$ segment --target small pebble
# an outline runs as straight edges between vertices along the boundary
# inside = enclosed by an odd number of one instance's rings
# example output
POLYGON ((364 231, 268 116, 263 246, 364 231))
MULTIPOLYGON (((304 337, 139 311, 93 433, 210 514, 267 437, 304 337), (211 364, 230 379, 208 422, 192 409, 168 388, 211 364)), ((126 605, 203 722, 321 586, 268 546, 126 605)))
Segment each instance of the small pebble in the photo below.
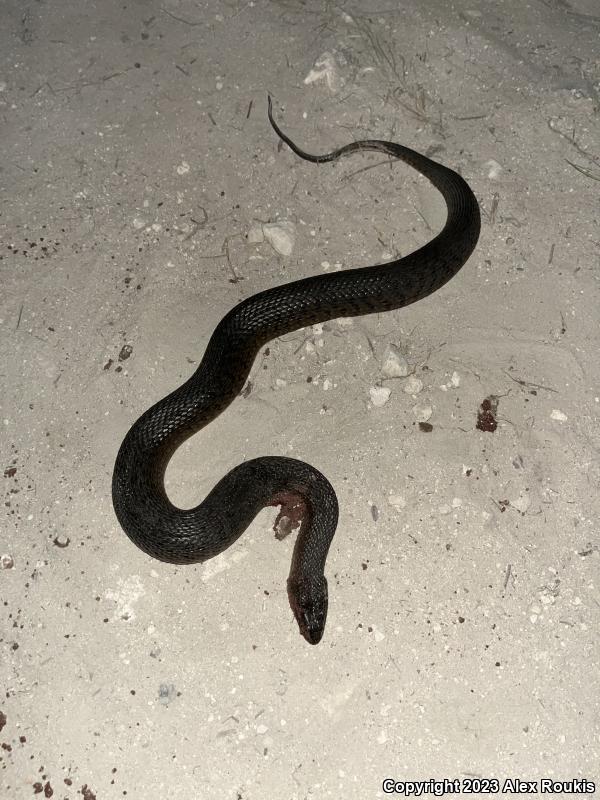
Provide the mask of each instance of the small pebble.
POLYGON ((536 604, 531 604, 529 611, 529 618, 532 624, 535 624, 539 618, 542 612, 542 607, 536 604))
POLYGON ((404 386, 404 392, 408 394, 415 395, 421 392, 423 388, 423 382, 419 379, 412 375, 408 377, 408 378, 404 386))
POLYGON ((388 497, 388 503, 397 510, 403 510, 407 504, 405 499, 402 495, 394 494, 390 494, 388 497))
POLYGON ((502 167, 497 161, 493 159, 489 159, 485 164, 488 169, 488 178, 492 180, 497 179, 502 171, 502 167))
POLYGON ((409 370, 409 366, 407 360, 393 344, 388 344, 384 351, 381 370, 382 374, 387 377, 407 377, 409 370))
POLYGON ((531 502, 530 497, 528 493, 520 492, 518 498, 510 500, 511 507, 515 508, 523 514, 526 513, 530 506, 531 502))
POLYGON ((374 407, 381 407, 385 405, 389 400, 391 394, 391 390, 386 387, 370 387, 369 392, 371 401, 374 407))
POLYGON ((264 242, 264 236, 263 229, 261 224, 255 223, 251 227, 248 231, 247 236, 247 240, 249 243, 256 244, 264 242))
POLYGON ((14 561, 13 557, 9 554, 3 554, 0 558, 0 567, 3 569, 10 569, 14 568, 14 561))
POLYGON ((324 52, 314 63, 314 67, 310 71, 304 80, 305 85, 309 85, 318 81, 325 80, 330 91, 334 94, 343 87, 344 81, 342 77, 339 73, 339 69, 333 54, 329 52, 324 52))
POLYGON ((373 626, 374 628, 374 637, 376 642, 380 642, 384 640, 385 639, 385 635, 384 633, 373 626))
POLYGON ((460 386, 461 377, 460 376, 458 372, 454 371, 453 372, 451 378, 451 383, 452 387, 456 388, 460 386))
POLYGON ((287 256, 291 255, 295 244, 296 230, 294 223, 287 221, 280 221, 282 222, 266 223, 262 225, 262 230, 265 238, 276 252, 283 256, 287 256))
POLYGON ((118 356, 118 360, 122 362, 126 360, 132 355, 133 349, 131 345, 125 344, 121 349, 118 356))
POLYGON ((432 406, 414 406, 412 410, 415 417, 419 422, 427 422, 431 418, 433 411, 432 406))
POLYGON ((159 701, 164 705, 168 705, 176 696, 176 692, 174 684, 162 684, 159 686, 158 697, 159 701))
POLYGON ((565 413, 557 409, 553 409, 550 416, 554 420, 560 421, 563 422, 567 421, 568 417, 565 413))

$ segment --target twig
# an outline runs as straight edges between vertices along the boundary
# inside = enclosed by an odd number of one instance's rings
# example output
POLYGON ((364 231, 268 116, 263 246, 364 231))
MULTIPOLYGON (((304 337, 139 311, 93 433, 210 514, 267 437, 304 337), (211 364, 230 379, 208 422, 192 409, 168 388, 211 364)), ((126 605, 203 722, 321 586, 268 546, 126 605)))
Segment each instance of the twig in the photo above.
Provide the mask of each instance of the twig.
POLYGON ((489 214, 490 225, 494 225, 497 211, 499 204, 499 196, 498 192, 493 194, 492 205, 489 214))
POLYGON ((206 211, 203 207, 199 207, 202 212, 204 216, 204 220, 201 222, 191 217, 190 218, 191 221, 195 226, 189 233, 184 236, 182 241, 187 241, 193 237, 197 232, 197 231, 205 226, 208 220, 208 216, 206 211))
POLYGON ((99 85, 103 83, 125 74, 128 70, 124 70, 124 71, 113 73, 103 76, 97 80, 77 83, 58 88, 56 89, 54 93, 65 92, 73 90, 79 90, 86 87, 99 85))
POLYGON ((37 88, 29 97, 33 97, 40 92, 43 88, 47 87, 53 95, 57 93, 55 91, 51 84, 47 81, 46 81, 37 88))
POLYGON ((376 162, 378 163, 368 165, 346 175, 342 177, 341 181, 347 181, 351 179, 357 175, 366 171, 383 165, 392 164, 395 162, 395 159, 389 158, 384 161, 376 162))
MULTIPOLYGON (((551 118, 547 123, 550 130, 568 141, 576 150, 579 154, 591 161, 597 165, 600 164, 600 159, 597 157, 590 154, 576 142, 574 134, 569 136, 553 125, 553 121, 551 118)), ((568 162, 578 170, 578 167, 567 160, 568 162)))
POLYGON ((231 283, 237 283, 241 280, 243 280, 243 276, 238 275, 232 263, 230 258, 229 247, 229 243, 230 239, 236 237, 240 236, 240 234, 234 234, 233 236, 229 236, 225 238, 223 242, 222 249, 226 258, 230 272, 231 272, 232 276, 230 280, 231 283))
POLYGON ((504 373, 512 380, 516 383, 522 386, 527 386, 542 389, 550 392, 559 393, 556 389, 524 380, 515 378, 508 372, 504 369, 504 373))
MULTIPOLYGON (((572 162, 568 159, 565 159, 573 168, 582 174, 596 181, 600 181, 600 174, 595 174, 589 170, 576 164, 572 162)), ((587 157, 592 158, 591 155, 587 157)))
POLYGON ((192 22, 177 16, 164 8, 160 8, 164 13, 169 16, 175 20, 192 27, 199 26, 203 24, 202 22, 192 22))
POLYGON ((451 115, 455 120, 462 121, 468 121, 473 120, 484 119, 488 117, 488 113, 483 113, 485 114, 473 115, 463 116, 459 116, 451 115))
POLYGON ((426 227, 426 229, 431 233, 432 229, 428 221, 420 209, 415 206, 416 207, 414 207, 417 213, 421 218, 426 227))

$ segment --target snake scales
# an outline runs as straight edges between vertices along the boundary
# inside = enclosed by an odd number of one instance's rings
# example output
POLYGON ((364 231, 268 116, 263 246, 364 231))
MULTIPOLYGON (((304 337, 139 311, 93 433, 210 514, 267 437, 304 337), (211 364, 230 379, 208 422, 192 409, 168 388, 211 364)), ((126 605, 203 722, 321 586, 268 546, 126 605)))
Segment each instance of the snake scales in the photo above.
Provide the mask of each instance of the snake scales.
POLYGON ((328 594, 324 571, 326 558, 337 525, 338 505, 334 489, 322 474, 306 463, 286 457, 263 457, 244 462, 223 477, 200 505, 186 511, 170 503, 164 488, 164 473, 171 456, 182 442, 217 417, 241 392, 258 350, 273 338, 308 325, 340 317, 348 317, 397 309, 427 297, 451 279, 471 255, 480 234, 480 216, 477 202, 468 184, 456 172, 400 144, 376 140, 356 141, 325 155, 314 156, 303 151, 286 136, 274 121, 270 96, 267 115, 277 135, 302 159, 321 164, 360 151, 377 151, 406 162, 426 177, 441 193, 447 205, 447 219, 441 232, 417 251, 389 263, 305 278, 255 294, 236 305, 215 328, 198 369, 185 383, 145 412, 131 427, 118 451, 111 489, 116 516, 128 537, 147 554, 166 562, 182 564, 206 561, 228 548, 244 531, 263 506, 280 505, 292 515, 301 502, 301 522, 288 579, 288 597, 302 635, 313 645, 319 642, 323 634, 327 614, 328 594))

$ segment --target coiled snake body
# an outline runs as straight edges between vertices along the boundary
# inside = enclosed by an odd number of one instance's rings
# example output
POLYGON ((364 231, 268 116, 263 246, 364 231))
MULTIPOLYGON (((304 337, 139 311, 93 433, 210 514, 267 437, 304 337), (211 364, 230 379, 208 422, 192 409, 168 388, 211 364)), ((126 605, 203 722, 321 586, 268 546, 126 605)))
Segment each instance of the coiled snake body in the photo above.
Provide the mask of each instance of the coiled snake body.
POLYGON ((114 507, 121 526, 132 541, 146 553, 165 562, 184 564, 204 561, 226 550, 243 532, 261 509, 269 504, 292 508, 300 499, 303 512, 288 579, 288 597, 302 635, 313 645, 319 642, 324 631, 328 598, 325 561, 337 525, 338 505, 334 489, 322 474, 306 463, 286 457, 263 457, 244 462, 224 476, 200 505, 188 510, 179 509, 169 501, 164 488, 164 474, 169 459, 182 442, 219 415, 241 391, 259 349, 270 340, 304 326, 336 318, 394 310, 427 297, 451 279, 471 255, 480 234, 480 216, 477 202, 468 184, 455 172, 406 147, 386 141, 366 140, 349 144, 325 155, 315 156, 302 151, 282 132, 274 120, 269 96, 268 117, 276 133, 300 158, 320 164, 363 150, 378 151, 406 162, 428 178, 443 196, 447 206, 447 220, 441 232, 417 251, 389 263, 306 278, 263 291, 240 302, 221 320, 210 339, 203 358, 195 373, 181 386, 146 411, 129 430, 119 450, 113 474, 112 491, 114 507))

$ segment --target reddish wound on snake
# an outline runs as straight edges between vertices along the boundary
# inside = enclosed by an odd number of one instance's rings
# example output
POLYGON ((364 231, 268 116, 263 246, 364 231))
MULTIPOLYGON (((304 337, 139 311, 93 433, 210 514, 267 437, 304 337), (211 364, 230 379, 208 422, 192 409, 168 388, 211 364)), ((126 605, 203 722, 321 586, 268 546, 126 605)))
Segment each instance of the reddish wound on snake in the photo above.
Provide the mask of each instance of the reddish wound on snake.
POLYGON ((299 493, 291 492, 281 492, 274 496, 268 505, 275 506, 280 506, 280 510, 273 525, 273 529, 278 540, 282 540, 288 536, 292 531, 297 529, 308 517, 308 508, 304 498, 299 493))

